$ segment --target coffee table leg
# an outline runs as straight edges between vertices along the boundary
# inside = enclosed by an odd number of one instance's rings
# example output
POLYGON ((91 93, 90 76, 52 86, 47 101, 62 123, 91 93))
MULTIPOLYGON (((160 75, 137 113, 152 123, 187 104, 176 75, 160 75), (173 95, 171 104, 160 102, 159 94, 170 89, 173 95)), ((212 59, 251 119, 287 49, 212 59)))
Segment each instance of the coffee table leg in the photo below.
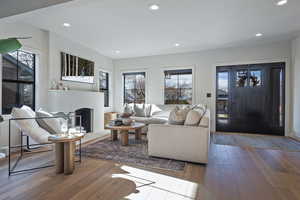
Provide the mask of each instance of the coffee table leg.
POLYGON ((72 174, 74 170, 74 157, 75 143, 73 142, 65 142, 64 145, 64 174, 69 175, 67 174, 72 174))
POLYGON ((135 132, 135 138, 136 140, 140 140, 141 138, 141 129, 136 129, 135 132))
POLYGON ((63 173, 64 171, 64 144, 62 143, 56 143, 55 145, 56 161, 56 173, 63 173))
POLYGON ((122 130, 121 133, 121 142, 123 146, 127 146, 128 144, 128 130, 122 130))
POLYGON ((111 140, 113 141, 118 140, 118 131, 116 130, 111 130, 111 140))

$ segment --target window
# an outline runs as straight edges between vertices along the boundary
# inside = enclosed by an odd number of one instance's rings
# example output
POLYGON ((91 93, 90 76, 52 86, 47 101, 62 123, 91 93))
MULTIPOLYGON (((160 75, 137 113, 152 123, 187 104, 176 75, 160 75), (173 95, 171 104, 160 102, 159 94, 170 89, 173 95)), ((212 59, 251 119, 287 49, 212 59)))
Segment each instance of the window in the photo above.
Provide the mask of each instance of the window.
POLYGON ((260 70, 251 70, 250 73, 250 86, 253 87, 257 87, 261 86, 261 81, 262 71, 260 70))
POLYGON ((10 114, 13 107, 19 107, 23 105, 30 106, 33 110, 35 107, 35 70, 36 58, 35 54, 19 50, 14 52, 2 55, 3 69, 3 74, 2 97, 2 114, 10 114))
POLYGON ((124 80, 124 103, 145 103, 145 72, 135 72, 133 73, 125 73, 123 74, 124 80))
POLYGON ((109 107, 109 73, 107 72, 100 71, 99 74, 99 81, 100 89, 99 87, 100 92, 103 92, 104 94, 104 107, 109 107))
POLYGON ((247 80, 248 74, 248 70, 240 70, 236 72, 236 86, 239 87, 247 87, 247 80))
POLYGON ((228 122, 229 115, 228 111, 229 91, 229 72, 227 71, 218 71, 217 74, 217 93, 216 104, 217 120, 219 124, 227 124, 228 122))
POLYGON ((192 90, 193 86, 192 81, 192 69, 187 69, 183 70, 169 70, 164 72, 165 76, 165 104, 192 104, 192 90))

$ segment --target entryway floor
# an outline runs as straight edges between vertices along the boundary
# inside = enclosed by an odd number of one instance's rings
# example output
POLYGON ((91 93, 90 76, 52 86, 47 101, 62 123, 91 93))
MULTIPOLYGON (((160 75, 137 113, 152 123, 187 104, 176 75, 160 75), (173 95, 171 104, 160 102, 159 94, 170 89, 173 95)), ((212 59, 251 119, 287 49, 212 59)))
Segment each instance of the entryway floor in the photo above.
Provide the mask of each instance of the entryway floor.
POLYGON ((246 147, 258 148, 267 149, 274 149, 286 151, 300 151, 300 142, 294 139, 288 137, 276 136, 261 135, 251 134, 229 133, 215 133, 213 134, 212 135, 212 139, 213 143, 223 145, 239 146, 246 147))

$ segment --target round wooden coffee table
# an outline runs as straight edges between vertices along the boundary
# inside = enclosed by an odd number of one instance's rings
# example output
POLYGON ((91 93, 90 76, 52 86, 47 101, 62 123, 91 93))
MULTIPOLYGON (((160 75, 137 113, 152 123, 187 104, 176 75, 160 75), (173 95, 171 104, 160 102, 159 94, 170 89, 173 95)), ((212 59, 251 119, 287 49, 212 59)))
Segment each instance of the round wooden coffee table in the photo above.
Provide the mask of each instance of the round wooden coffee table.
POLYGON ((75 142, 78 141, 84 137, 84 134, 80 133, 74 133, 76 134, 65 135, 67 134, 55 135, 49 136, 48 140, 54 143, 55 143, 56 164, 56 173, 63 173, 67 175, 73 173, 75 166, 74 162, 75 162, 74 156, 75 148, 75 142))
POLYGON ((146 126, 144 123, 138 123, 136 122, 131 125, 127 126, 124 125, 120 126, 113 126, 108 124, 104 127, 107 129, 111 130, 111 138, 114 142, 114 140, 118 140, 118 132, 120 133, 121 137, 121 142, 123 146, 127 146, 128 144, 128 133, 130 130, 134 130, 135 132, 135 139, 139 140, 140 138, 141 140, 141 129, 146 126))

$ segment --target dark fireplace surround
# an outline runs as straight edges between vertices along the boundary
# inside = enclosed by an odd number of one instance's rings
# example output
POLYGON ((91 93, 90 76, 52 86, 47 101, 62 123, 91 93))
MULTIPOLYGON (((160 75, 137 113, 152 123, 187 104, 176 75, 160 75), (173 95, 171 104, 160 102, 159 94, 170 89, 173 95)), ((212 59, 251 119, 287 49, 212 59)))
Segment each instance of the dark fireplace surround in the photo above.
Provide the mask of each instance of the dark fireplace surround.
MULTIPOLYGON (((93 131, 93 109, 87 108, 80 108, 75 111, 76 116, 80 116, 81 116, 81 120, 82 120, 81 124, 85 131, 88 133, 93 131)), ((80 121, 79 117, 77 117, 76 120, 76 126, 80 126, 80 121)))

